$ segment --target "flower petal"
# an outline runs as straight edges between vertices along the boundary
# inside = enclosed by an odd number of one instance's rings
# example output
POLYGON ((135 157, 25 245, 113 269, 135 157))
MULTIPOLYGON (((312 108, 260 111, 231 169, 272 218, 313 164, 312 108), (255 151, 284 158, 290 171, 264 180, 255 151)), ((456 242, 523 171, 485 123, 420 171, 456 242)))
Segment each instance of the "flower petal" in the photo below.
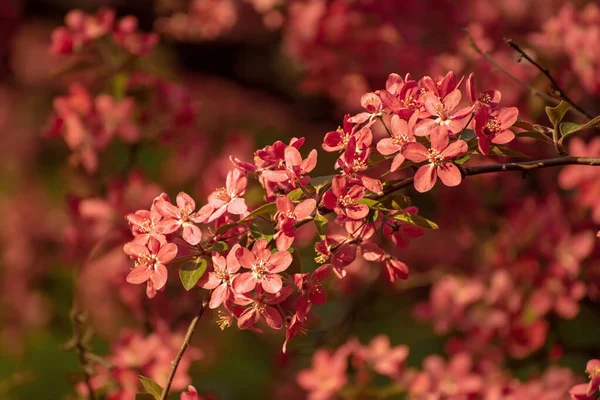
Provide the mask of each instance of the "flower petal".
POLYGON ((422 193, 429 191, 435 185, 436 179, 436 167, 432 164, 426 164, 428 165, 421 166, 417 172, 414 177, 414 186, 416 190, 422 193))

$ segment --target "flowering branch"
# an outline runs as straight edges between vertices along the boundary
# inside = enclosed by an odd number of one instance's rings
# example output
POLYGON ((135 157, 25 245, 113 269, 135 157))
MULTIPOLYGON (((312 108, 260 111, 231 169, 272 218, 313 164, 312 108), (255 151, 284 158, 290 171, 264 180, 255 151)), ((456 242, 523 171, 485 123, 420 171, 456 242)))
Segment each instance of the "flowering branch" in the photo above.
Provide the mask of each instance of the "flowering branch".
POLYGON ((179 350, 175 358, 172 362, 172 366, 165 386, 160 398, 160 400, 166 400, 169 394, 170 388, 180 362, 187 348, 199 322, 205 311, 208 306, 212 291, 209 291, 206 296, 196 314, 189 324, 186 334, 179 350))
POLYGON ((534 66, 548 78, 557 92, 561 99, 570 104, 572 107, 589 120, 591 120, 593 117, 574 102, 569 98, 567 94, 563 91, 551 74, 549 70, 538 63, 534 60, 517 44, 513 40, 509 38, 504 38, 505 42, 511 47, 519 53, 521 57, 525 59, 529 62, 534 66))

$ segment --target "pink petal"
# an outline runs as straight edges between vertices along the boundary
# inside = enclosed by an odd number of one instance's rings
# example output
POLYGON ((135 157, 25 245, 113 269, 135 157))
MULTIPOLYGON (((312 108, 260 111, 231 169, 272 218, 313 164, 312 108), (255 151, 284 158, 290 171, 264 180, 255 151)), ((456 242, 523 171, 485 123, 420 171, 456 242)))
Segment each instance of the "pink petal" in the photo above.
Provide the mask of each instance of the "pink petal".
POLYGON ((323 203, 326 208, 330 210, 333 210, 337 205, 337 197, 331 191, 327 191, 324 196, 323 199, 323 203))
POLYGON ((198 282, 198 286, 199 286, 205 289, 210 290, 214 289, 219 286, 222 282, 222 280, 213 272, 208 272, 203 275, 198 282))
POLYGON ((512 131, 508 130, 504 130, 498 134, 493 137, 492 142, 492 143, 499 144, 506 144, 510 142, 515 138, 515 134, 512 131))
POLYGON ((273 307, 266 307, 265 311, 262 314, 266 322, 271 328, 276 329, 280 329, 283 325, 283 323, 281 315, 278 310, 273 307))
POLYGON ((314 148, 309 154, 307 158, 301 163, 301 170, 303 174, 306 174, 312 171, 315 167, 317 163, 317 152, 314 148))
POLYGON ((178 219, 174 219, 168 218, 170 219, 164 219, 155 224, 155 229, 154 229, 157 233, 166 234, 164 235, 169 234, 174 232, 178 230, 181 225, 181 221, 178 219))
POLYGON ((337 199, 338 198, 344 196, 347 192, 347 182, 345 177, 341 175, 336 175, 332 180, 332 186, 331 190, 337 199))
POLYGON ((290 146, 285 149, 285 154, 284 152, 286 165, 287 167, 296 166, 300 166, 302 162, 302 157, 298 149, 292 146, 290 146))
POLYGON ((297 205, 294 211, 294 214, 297 220, 301 220, 309 217, 315 209, 316 207, 316 200, 312 199, 307 199, 297 205))
POLYGON ((462 140, 457 140, 451 144, 440 153, 445 158, 443 159, 448 159, 453 158, 466 153, 468 150, 468 145, 462 140))
POLYGON ((246 329, 250 328, 258 322, 260 315, 254 307, 247 308, 239 317, 237 324, 239 329, 246 329))
POLYGON ((397 170, 402 164, 405 160, 405 156, 404 155, 400 153, 401 154, 396 155, 393 160, 391 166, 391 172, 393 172, 397 170))
POLYGON ((272 273, 278 273, 286 270, 291 264, 293 260, 292 256, 289 252, 285 251, 278 251, 270 256, 267 268, 272 273))
POLYGON ((281 195, 277 196, 276 201, 277 210, 282 213, 286 213, 290 212, 294 210, 294 207, 291 201, 287 195, 281 195))
POLYGON ((285 182, 289 180, 289 177, 286 171, 281 170, 275 171, 268 170, 264 170, 263 172, 262 170, 262 176, 269 181, 274 182, 285 182))
POLYGON ((246 272, 236 276, 232 283, 233 290, 239 293, 246 293, 252 291, 255 287, 257 283, 257 280, 254 275, 250 272, 246 272))
POLYGON ((265 276, 261 281, 261 285, 264 290, 269 293, 276 293, 280 291, 283 285, 282 281, 280 276, 276 274, 270 274, 265 276))
POLYGON ((202 235, 201 230, 195 224, 187 223, 183 225, 182 237, 185 241, 192 245, 196 245, 201 241, 202 235))
POLYGON ((189 195, 184 192, 181 192, 177 195, 176 200, 177 206, 178 206, 180 210, 188 209, 191 211, 195 210, 196 206, 195 202, 189 195))
POLYGON ((393 154, 398 151, 401 147, 399 144, 395 144, 392 138, 384 138, 377 143, 377 149, 380 154, 385 155, 389 155, 393 154))
POLYGON ((462 180, 462 176, 457 166, 452 163, 442 163, 438 168, 437 173, 441 181, 447 186, 452 187, 456 186, 460 184, 462 180))
POLYGON ((342 134, 338 131, 331 131, 326 134, 323 141, 322 148, 326 151, 331 152, 336 151, 340 149, 342 145, 342 134))
POLYGON ((428 165, 421 166, 417 172, 414 177, 414 186, 416 190, 422 193, 429 191, 435 185, 436 179, 436 167, 432 164, 426 164, 428 165))
POLYGON ((466 90, 469 100, 471 104, 475 103, 477 99, 476 97, 474 79, 474 75, 472 72, 467 79, 466 84, 466 90))
POLYGON ((365 204, 356 204, 354 205, 350 205, 345 208, 345 212, 348 217, 352 219, 356 219, 357 220, 365 218, 368 215, 369 211, 369 207, 365 204))
POLYGON ((447 129, 443 126, 438 126, 437 129, 432 130, 430 136, 431 144, 431 148, 440 152, 444 151, 448 145, 449 141, 449 137, 447 129))
POLYGON ((216 287, 211 296, 209 304, 209 308, 212 309, 218 308, 222 303, 224 303, 227 298, 229 293, 227 283, 222 283, 216 287))
POLYGON ((459 89, 455 89, 445 97, 443 101, 447 111, 450 112, 456 108, 456 107, 460 102, 462 95, 459 89))
POLYGON ((512 126, 517 120, 519 112, 517 107, 508 107, 502 109, 499 113, 497 118, 501 123, 501 129, 505 130, 512 126))
POLYGON ((214 206, 211 204, 206 204, 197 212, 194 215, 191 219, 193 222, 198 223, 203 223, 208 219, 210 215, 214 210, 214 206))
POLYGON ((294 239, 295 238, 282 233, 277 237, 276 242, 276 248, 280 251, 286 251, 292 246, 294 239))
POLYGON ((157 257, 160 262, 164 264, 166 264, 173 260, 176 256, 178 251, 177 245, 173 243, 168 243, 163 246, 162 246, 158 252, 157 257))
POLYGON ((424 161, 428 159, 429 155, 429 150, 422 144, 417 142, 413 142, 406 145, 403 153, 406 158, 414 162, 419 163, 424 161))
POLYGON ((231 201, 227 207, 227 211, 231 214, 238 215, 244 214, 247 210, 247 206, 244 198, 236 198, 231 201))
POLYGON ((238 259, 236 254, 237 252, 241 247, 239 244, 235 244, 230 250, 226 258, 227 271, 232 274, 237 272, 240 268, 241 266, 238 259))
POLYGON ((435 120, 429 119, 425 119, 418 122, 414 130, 414 135, 417 136, 422 137, 427 136, 431 134, 432 130, 436 129, 439 125, 435 120))
POLYGON ((154 203, 157 211, 165 218, 179 219, 179 210, 177 207, 170 203, 162 199, 154 203))
POLYGON ((130 242, 125 244, 123 248, 125 253, 128 255, 139 258, 147 256, 150 254, 148 248, 145 246, 134 242, 130 242))
POLYGON ((126 281, 131 284, 141 284, 145 282, 149 279, 152 272, 152 268, 146 265, 139 265, 131 270, 127 276, 126 281))
POLYGON ((236 251, 236 255, 237 259, 241 265, 243 267, 247 269, 253 269, 253 264, 256 260, 256 258, 254 254, 247 249, 242 247, 241 247, 236 251))
POLYGON ((158 265, 155 270, 151 272, 150 278, 156 290, 160 290, 166 283, 168 278, 168 271, 165 265, 163 264, 158 264, 158 265))

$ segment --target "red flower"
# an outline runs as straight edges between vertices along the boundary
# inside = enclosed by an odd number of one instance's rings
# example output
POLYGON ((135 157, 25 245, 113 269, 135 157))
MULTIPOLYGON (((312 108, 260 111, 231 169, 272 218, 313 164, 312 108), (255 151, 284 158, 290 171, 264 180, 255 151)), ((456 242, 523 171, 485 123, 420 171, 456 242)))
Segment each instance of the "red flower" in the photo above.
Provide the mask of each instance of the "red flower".
POLYGON ((478 144, 480 152, 484 155, 488 155, 490 146, 490 142, 497 144, 507 144, 515 138, 515 134, 508 129, 517 121, 518 115, 518 109, 515 107, 510 107, 492 112, 490 108, 480 110, 475 116, 474 121, 474 130, 478 138, 478 144))
POLYGON ((158 289, 163 288, 167 281, 168 276, 168 272, 165 265, 174 259, 177 254, 177 246, 172 243, 162 242, 151 236, 146 246, 133 242, 125 244, 124 249, 125 253, 135 260, 135 266, 128 275, 126 279, 128 283, 137 284, 147 283, 148 287, 147 291, 148 297, 153 297, 158 289))
POLYGON ((449 144, 449 138, 446 131, 443 127, 439 127, 431 131, 431 148, 428 149, 419 142, 410 143, 406 146, 405 155, 409 160, 419 163, 427 160, 429 163, 420 167, 414 177, 414 185, 416 190, 420 192, 427 192, 434 186, 438 174, 442 182, 447 186, 457 186, 462 180, 461 174, 457 166, 448 160, 463 154, 467 152, 468 148, 467 144, 461 139, 449 144))
POLYGON ((240 246, 239 244, 235 244, 231 249, 226 258, 217 253, 213 253, 212 258, 214 271, 206 273, 197 284, 204 289, 213 290, 209 304, 209 308, 214 309, 229 300, 233 299, 234 293, 231 286, 236 274, 240 268, 240 264, 236 257, 236 253, 240 246))
POLYGON ((419 122, 415 130, 415 135, 420 136, 427 136, 439 126, 445 127, 450 133, 455 134, 461 131, 465 125, 464 119, 471 113, 473 107, 468 107, 454 112, 461 99, 461 90, 455 89, 443 98, 439 97, 434 92, 428 92, 423 95, 422 100, 426 109, 435 119, 425 119, 419 122))
POLYGON ((276 293, 265 293, 261 288, 257 289, 253 296, 249 297, 242 294, 237 294, 234 301, 241 306, 251 306, 246 308, 236 308, 236 313, 239 313, 238 320, 238 329, 249 329, 258 322, 261 316, 264 318, 267 325, 274 329, 281 329, 283 325, 283 320, 280 313, 273 305, 279 304, 287 299, 291 294, 293 290, 291 287, 285 287, 276 293))
POLYGON ((313 149, 309 154, 307 158, 303 160, 299 150, 293 146, 288 146, 285 150, 285 168, 277 170, 266 170, 262 172, 263 177, 269 181, 276 182, 288 182, 293 188, 297 187, 296 183, 299 182, 301 186, 305 186, 311 178, 303 176, 309 173, 315 168, 317 161, 317 151, 313 149))
POLYGON ((308 280, 309 274, 294 274, 294 282, 298 289, 301 293, 297 300, 296 307, 296 315, 303 321, 312 304, 318 305, 326 303, 327 299, 326 293, 322 287, 322 283, 329 275, 332 269, 330 264, 329 264, 318 267, 310 276, 308 280))
POLYGON ((157 211, 165 218, 156 224, 156 231, 162 234, 170 234, 182 227, 182 236, 185 241, 193 245, 197 244, 201 241, 202 235, 201 230, 194 224, 204 222, 213 210, 212 205, 208 204, 201 208, 197 213, 194 211, 196 206, 195 202, 190 196, 183 192, 179 192, 176 199, 177 207, 172 204, 167 200, 161 199, 156 202, 157 211))
POLYGON ((242 267, 251 270, 251 272, 242 273, 233 280, 233 287, 236 292, 241 293, 245 293, 253 290, 257 284, 260 284, 265 291, 269 293, 276 293, 280 291, 282 287, 282 281, 278 273, 285 271, 292 262, 292 255, 286 251, 278 251, 272 254, 268 248, 266 239, 262 238, 253 244, 252 252, 245 248, 239 248, 236 252, 237 258, 242 267))
POLYGON ((390 155, 399 152, 392 161, 391 170, 393 172, 397 170, 405 160, 404 151, 407 144, 415 141, 414 134, 413 132, 418 116, 415 112, 408 122, 402 119, 398 115, 393 115, 391 119, 390 126, 392 137, 390 138, 384 138, 377 143, 377 150, 383 155, 390 155))
POLYGON ((335 131, 328 132, 325 136, 322 146, 323 149, 328 152, 333 152, 346 149, 347 146, 350 140, 353 136, 357 137, 357 141, 360 148, 365 148, 370 146, 372 142, 372 134, 370 128, 367 126, 363 126, 360 130, 356 131, 357 125, 353 126, 348 120, 350 116, 345 114, 343 125, 343 128, 339 128, 335 131))
POLYGON ((334 210, 338 216, 344 216, 351 219, 363 219, 369 214, 369 207, 364 204, 356 204, 365 196, 365 188, 362 186, 354 185, 349 188, 347 178, 344 176, 338 175, 333 178, 331 190, 326 192, 323 199, 323 203, 325 207, 331 210, 334 210))
POLYGON ((242 171, 236 168, 228 173, 226 181, 226 187, 218 189, 209 196, 208 200, 215 210, 213 214, 209 217, 207 222, 212 222, 221 216, 226 212, 236 215, 241 215, 247 212, 247 206, 243 197, 244 196, 247 184, 247 177, 242 171))
POLYGON ((294 207, 291 201, 287 195, 281 195, 276 198, 276 203, 278 211, 278 221, 277 228, 279 232, 276 242, 277 249, 281 251, 285 251, 290 248, 294 240, 295 234, 295 222, 309 217, 316 208, 316 201, 313 199, 309 199, 305 200, 294 207))

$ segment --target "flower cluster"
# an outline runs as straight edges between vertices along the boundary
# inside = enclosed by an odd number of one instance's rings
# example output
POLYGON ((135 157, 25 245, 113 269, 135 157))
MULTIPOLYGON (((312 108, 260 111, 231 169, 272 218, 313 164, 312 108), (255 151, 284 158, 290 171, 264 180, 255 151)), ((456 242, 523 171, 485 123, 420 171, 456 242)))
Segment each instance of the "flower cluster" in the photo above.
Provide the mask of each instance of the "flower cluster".
MULTIPOLYGON (((508 399, 513 400, 537 398, 544 399, 563 399, 567 392, 577 381, 569 369, 550 366, 542 376, 532 378, 525 382, 518 381, 492 361, 484 358, 477 359, 468 353, 460 352, 452 355, 448 361, 438 355, 426 356, 421 368, 411 368, 406 365, 409 349, 405 345, 391 346, 388 336, 381 335, 376 337, 366 346, 362 345, 355 339, 350 340, 333 352, 323 349, 317 350, 313 357, 311 368, 300 371, 296 378, 297 384, 308 393, 308 399, 323 400, 334 399, 343 394, 356 398, 387 397, 393 395, 405 395, 414 400, 436 399, 447 400, 463 398, 508 399), (383 387, 377 383, 382 381, 379 377, 385 377, 389 383, 383 387)), ((595 359, 587 365, 592 380, 589 385, 577 385, 571 391, 571 395, 589 390, 591 394, 598 388, 596 369, 595 359)), ((592 397, 571 397, 575 399, 587 399, 592 397)))
POLYGON ((56 28, 52 34, 52 53, 59 55, 68 55, 77 54, 95 46, 99 47, 110 45, 102 39, 110 36, 115 44, 133 56, 142 56, 148 54, 158 42, 158 35, 154 33, 139 33, 138 28, 138 19, 133 16, 127 16, 117 21, 114 10, 105 8, 98 10, 96 14, 89 14, 79 10, 72 10, 65 17, 65 26, 56 28))

